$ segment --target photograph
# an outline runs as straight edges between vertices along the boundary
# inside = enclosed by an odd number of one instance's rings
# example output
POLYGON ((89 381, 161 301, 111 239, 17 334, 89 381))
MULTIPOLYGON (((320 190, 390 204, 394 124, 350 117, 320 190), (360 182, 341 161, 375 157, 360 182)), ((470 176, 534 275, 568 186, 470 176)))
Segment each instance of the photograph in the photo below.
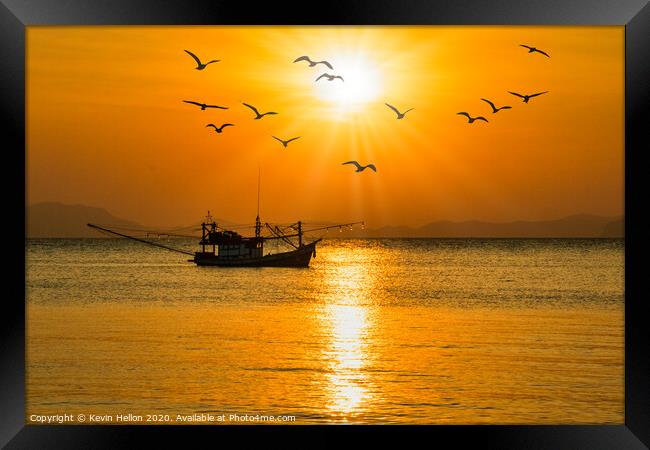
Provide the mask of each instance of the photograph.
POLYGON ((624 425, 625 416, 625 26, 128 26, 29 26, 25 32, 25 423, 33 425, 290 425, 317 424, 526 425, 624 425))

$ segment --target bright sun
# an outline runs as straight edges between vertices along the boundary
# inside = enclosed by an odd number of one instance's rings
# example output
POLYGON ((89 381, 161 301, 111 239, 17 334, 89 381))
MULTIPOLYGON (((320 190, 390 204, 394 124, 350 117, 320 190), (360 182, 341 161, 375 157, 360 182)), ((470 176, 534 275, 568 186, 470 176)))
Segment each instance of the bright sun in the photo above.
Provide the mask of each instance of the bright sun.
POLYGON ((318 73, 326 73, 343 77, 344 81, 337 79, 328 81, 325 77, 314 83, 314 90, 318 97, 331 103, 339 112, 358 111, 366 104, 377 99, 381 93, 382 81, 381 73, 377 65, 363 54, 343 54, 330 61, 335 70, 326 68, 318 73))

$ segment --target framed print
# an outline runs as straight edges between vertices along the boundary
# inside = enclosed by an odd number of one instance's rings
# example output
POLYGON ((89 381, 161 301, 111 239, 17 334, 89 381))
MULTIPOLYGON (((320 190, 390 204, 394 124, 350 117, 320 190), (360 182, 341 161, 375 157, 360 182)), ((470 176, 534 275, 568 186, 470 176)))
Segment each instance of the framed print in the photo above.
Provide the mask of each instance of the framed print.
POLYGON ((323 6, 318 15, 285 4, 241 5, 219 2, 9 2, 2 4, 3 118, 11 142, 8 185, 16 214, 6 215, 7 235, 25 234, 25 243, 7 263, 19 273, 10 277, 4 315, 2 444, 10 448, 116 448, 154 437, 181 445, 190 435, 251 437, 306 429, 333 443, 354 432, 381 437, 389 430, 406 430, 427 439, 487 444, 494 448, 643 448, 648 445, 648 361, 639 268, 645 239, 637 227, 643 179, 637 159, 647 146, 648 34, 649 8, 644 1, 524 2, 334 2, 323 6))

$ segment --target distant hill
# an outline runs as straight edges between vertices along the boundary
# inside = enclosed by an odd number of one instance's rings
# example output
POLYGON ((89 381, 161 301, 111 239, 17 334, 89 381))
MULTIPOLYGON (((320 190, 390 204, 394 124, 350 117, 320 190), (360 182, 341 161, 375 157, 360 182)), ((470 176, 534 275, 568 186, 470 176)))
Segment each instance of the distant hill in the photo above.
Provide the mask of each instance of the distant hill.
POLYGON ((444 221, 435 222, 419 227, 391 226, 374 229, 358 230, 347 234, 348 236, 365 237, 505 237, 624 237, 623 218, 580 214, 554 220, 540 221, 519 221, 500 223, 476 221, 464 221, 460 222, 444 221))
POLYGON ((86 226, 87 223, 129 227, 142 227, 138 223, 116 217, 104 209, 82 205, 69 205, 53 202, 44 202, 31 205, 27 208, 26 226, 27 238, 70 237, 104 237, 101 233, 86 226))
MULTIPOLYGON (((554 220, 542 221, 519 221, 500 223, 476 221, 453 222, 449 221, 437 221, 420 227, 392 226, 362 229, 355 227, 353 231, 342 233, 340 237, 554 237, 608 237, 617 238, 624 237, 624 218, 580 214, 554 220)), ((114 216, 102 208, 79 205, 69 205, 53 202, 46 202, 30 205, 27 209, 27 237, 32 238, 63 237, 103 237, 100 233, 87 227, 87 223, 96 223, 100 225, 143 228, 141 224, 114 216)), ((339 233, 333 233, 328 237, 339 237, 339 233)))
POLYGON ((602 233, 602 237, 624 237, 625 232, 624 219, 620 218, 616 220, 611 222, 605 226, 602 233))

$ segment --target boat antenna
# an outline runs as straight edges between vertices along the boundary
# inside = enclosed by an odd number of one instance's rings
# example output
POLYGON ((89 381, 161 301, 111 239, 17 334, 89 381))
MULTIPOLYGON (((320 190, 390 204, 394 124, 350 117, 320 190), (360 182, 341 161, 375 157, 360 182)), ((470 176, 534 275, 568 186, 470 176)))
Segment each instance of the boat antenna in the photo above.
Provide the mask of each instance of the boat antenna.
POLYGON ((257 206, 257 216, 259 219, 260 200, 260 194, 261 174, 261 170, 259 166, 258 167, 258 187, 257 206))
POLYGON ((259 164, 258 166, 258 186, 257 207, 257 211, 255 229, 255 235, 258 239, 259 238, 261 234, 261 221, 259 216, 260 204, 260 194, 261 174, 261 170, 259 164))

